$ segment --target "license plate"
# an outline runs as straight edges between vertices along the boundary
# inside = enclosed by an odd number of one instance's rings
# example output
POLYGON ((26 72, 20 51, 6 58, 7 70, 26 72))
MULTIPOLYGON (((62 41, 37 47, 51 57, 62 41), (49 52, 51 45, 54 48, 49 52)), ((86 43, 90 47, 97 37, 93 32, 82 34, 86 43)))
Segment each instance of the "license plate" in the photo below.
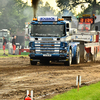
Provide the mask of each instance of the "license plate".
POLYGON ((51 57, 51 55, 49 54, 43 54, 43 56, 47 57, 51 57))

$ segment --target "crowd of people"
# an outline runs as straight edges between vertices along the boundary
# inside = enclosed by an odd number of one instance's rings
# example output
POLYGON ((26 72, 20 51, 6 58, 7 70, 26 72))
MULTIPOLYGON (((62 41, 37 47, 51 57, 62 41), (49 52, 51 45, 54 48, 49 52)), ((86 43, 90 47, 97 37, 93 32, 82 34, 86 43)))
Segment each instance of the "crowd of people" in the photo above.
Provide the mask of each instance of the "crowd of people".
MULTIPOLYGON (((13 55, 15 55, 16 45, 16 36, 14 36, 12 40, 13 53, 13 55)), ((3 51, 4 51, 3 55, 6 55, 5 52, 7 41, 4 36, 3 39, 3 51)))

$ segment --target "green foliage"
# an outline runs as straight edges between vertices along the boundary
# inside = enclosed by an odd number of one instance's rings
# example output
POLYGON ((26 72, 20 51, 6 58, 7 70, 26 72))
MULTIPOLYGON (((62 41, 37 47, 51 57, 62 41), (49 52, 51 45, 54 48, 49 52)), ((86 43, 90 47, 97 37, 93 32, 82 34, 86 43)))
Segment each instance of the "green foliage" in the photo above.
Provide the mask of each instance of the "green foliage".
POLYGON ((46 1, 45 6, 41 6, 40 8, 40 6, 38 7, 37 16, 44 16, 49 15, 47 16, 52 15, 54 15, 55 10, 52 8, 48 2, 47 3, 46 1))
MULTIPOLYGON (((73 9, 78 7, 76 6, 81 6, 81 7, 80 11, 82 8, 82 13, 81 11, 82 15, 84 13, 92 14, 96 14, 96 11, 97 9, 99 12, 100 13, 100 10, 98 10, 100 8, 100 7, 99 3, 95 0, 83 0, 85 1, 81 0, 57 0, 57 6, 61 8, 62 10, 65 9, 72 10, 73 9), (86 9, 86 5, 87 3, 88 7, 86 9)), ((74 11, 74 13, 75 13, 75 12, 74 11)))
POLYGON ((64 93, 60 95, 58 95, 56 96, 51 99, 48 100, 100 100, 100 82, 98 82, 98 83, 90 85, 91 86, 85 86, 79 89, 79 91, 76 90, 78 89, 73 89, 67 92, 68 93, 64 93))
MULTIPOLYGON (((42 0, 40 0, 37 10, 36 17, 41 16, 51 16, 55 15, 59 17, 61 16, 61 12, 59 10, 57 14, 56 12, 53 8, 53 6, 52 8, 48 2, 44 3, 46 4, 44 6, 42 0)), ((29 23, 33 18, 33 11, 32 7, 26 7, 24 11, 24 15, 28 15, 27 16, 29 23)))
POLYGON ((4 53, 2 49, 0 49, 0 58, 4 58, 13 57, 23 57, 21 56, 26 57, 28 57, 28 55, 12 55, 8 54, 8 50, 6 48, 5 53, 9 56, 4 56, 3 53, 4 53))
POLYGON ((94 14, 99 15, 100 13, 100 9, 99 11, 100 7, 99 4, 96 4, 95 8, 93 8, 93 5, 90 5, 80 13, 79 12, 78 16, 82 16, 84 14, 90 14, 90 15, 94 14), (93 11, 93 9, 94 9, 94 10, 93 11))
MULTIPOLYGON (((22 31, 23 29, 24 27, 25 29, 25 22, 30 22, 33 18, 33 11, 32 7, 27 5, 27 3, 25 3, 21 0, 0 0, 0 30, 3 29, 7 29, 11 31, 11 33, 16 34, 17 31, 22 31)), ((41 1, 40 0, 37 12, 37 16, 42 16, 49 15, 47 16, 51 15, 55 15, 55 11, 50 5, 47 1, 44 7, 43 4, 43 2, 41 1)), ((60 16, 61 14, 59 11, 58 15, 60 16)))
POLYGON ((0 9, 1 7, 0 12, 0 29, 5 29, 3 28, 8 29, 13 33, 16 33, 16 30, 22 30, 25 26, 25 22, 27 18, 27 17, 23 15, 23 10, 27 7, 27 3, 23 3, 22 0, 0 0, 0 9), (11 31, 10 29, 11 27, 11 31))
POLYGON ((47 1, 43 7, 43 3, 42 0, 39 6, 38 5, 37 16, 51 16, 55 15, 59 17, 61 16, 61 11, 58 11, 56 14, 56 12, 53 8, 53 6, 52 8, 48 2, 47 1))

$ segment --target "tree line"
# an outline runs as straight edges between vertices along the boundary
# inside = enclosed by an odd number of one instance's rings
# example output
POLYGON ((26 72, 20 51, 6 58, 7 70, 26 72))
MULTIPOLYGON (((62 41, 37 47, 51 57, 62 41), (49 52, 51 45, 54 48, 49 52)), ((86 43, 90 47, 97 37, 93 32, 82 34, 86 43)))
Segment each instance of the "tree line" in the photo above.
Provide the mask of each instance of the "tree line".
MULTIPOLYGON (((12 34, 16 34, 17 31, 23 31, 25 27, 25 22, 31 22, 31 21, 33 18, 33 10, 31 6, 30 7, 26 1, 26 3, 21 0, 0 0, 0 30, 2 29, 6 29, 10 30, 12 34)), ((56 13, 55 12, 55 11, 50 5, 47 1, 45 4, 45 6, 43 6, 43 4, 42 0, 40 0, 37 11, 37 16, 53 15, 55 15, 60 16, 60 12, 56 13)))
POLYGON ((80 7, 80 13, 77 14, 80 16, 83 14, 91 14, 89 15, 96 14, 100 14, 100 9, 99 11, 100 7, 100 3, 99 0, 56 0, 58 8, 59 7, 62 11, 66 9, 67 9, 71 11, 75 14, 77 11, 74 9, 77 8, 79 5, 80 7))
MULTIPOLYGON (((26 3, 21 0, 0 0, 0 29, 8 29, 12 32, 10 33, 16 34, 17 31, 21 31, 24 30, 25 26, 25 22, 31 22, 31 21, 33 17, 33 10, 31 6, 30 7, 26 1, 26 3)), ((98 12, 99 15, 100 13, 100 9, 99 11, 100 6, 100 2, 98 2, 95 0, 83 0, 85 1, 81 0, 56 0, 57 4, 57 6, 62 10, 60 11, 54 11, 56 10, 52 7, 50 5, 47 1, 43 7, 43 2, 44 1, 40 0, 40 2, 39 2, 37 11, 36 15, 38 16, 42 16, 49 15, 47 16, 51 15, 49 16, 55 15, 59 17, 61 17, 65 10, 68 14, 70 10, 71 14, 75 15, 77 11, 75 9, 79 6, 81 7, 81 11, 78 15, 80 16, 85 13, 85 14, 89 13, 87 14, 94 14, 92 13, 96 14, 98 12), (87 8, 86 6, 87 4, 87 8)))

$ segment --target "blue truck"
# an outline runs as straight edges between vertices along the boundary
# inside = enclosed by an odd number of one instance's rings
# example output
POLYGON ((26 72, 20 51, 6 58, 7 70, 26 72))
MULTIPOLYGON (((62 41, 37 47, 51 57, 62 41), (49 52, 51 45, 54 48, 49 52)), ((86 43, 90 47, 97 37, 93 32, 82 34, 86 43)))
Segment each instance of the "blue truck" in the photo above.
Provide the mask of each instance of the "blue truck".
POLYGON ((59 18, 56 16, 38 16, 37 18, 33 18, 33 19, 30 24, 31 25, 30 40, 29 45, 30 49, 30 53, 29 55, 30 59, 30 63, 31 65, 35 65, 38 63, 36 62, 45 63, 49 63, 50 61, 61 62, 65 62, 63 63, 67 66, 69 66, 73 63, 77 63, 76 64, 80 63, 80 53, 79 42, 73 42, 70 35, 69 36, 70 26, 69 21, 66 16, 61 17, 63 18, 59 18))

